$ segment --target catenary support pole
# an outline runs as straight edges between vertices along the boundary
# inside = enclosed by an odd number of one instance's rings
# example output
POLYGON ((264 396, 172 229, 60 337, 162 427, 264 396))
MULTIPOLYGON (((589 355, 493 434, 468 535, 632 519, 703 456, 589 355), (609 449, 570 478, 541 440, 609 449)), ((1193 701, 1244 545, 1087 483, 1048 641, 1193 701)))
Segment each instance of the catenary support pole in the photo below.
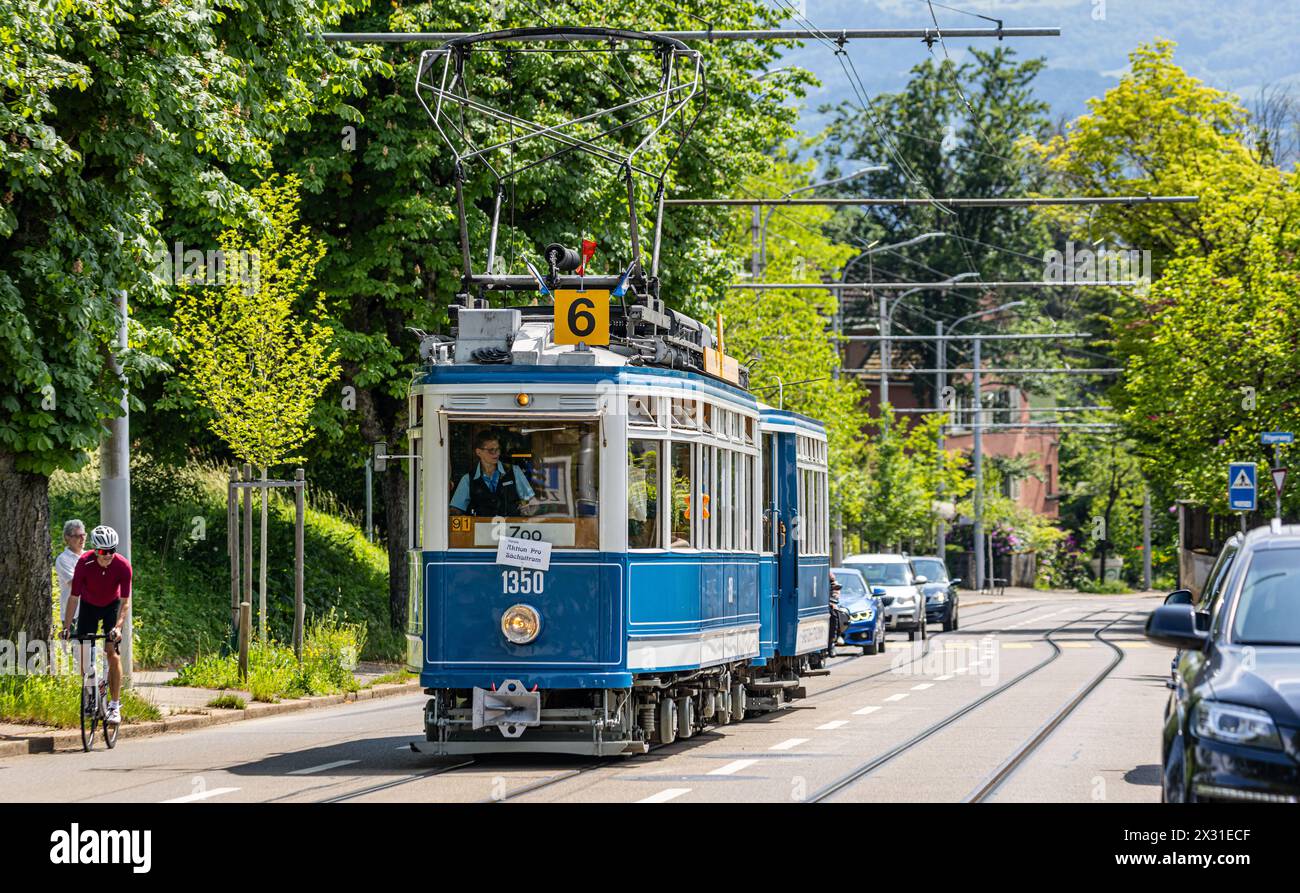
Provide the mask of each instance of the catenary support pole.
MULTIPOLYGON (((129 408, 125 375, 120 359, 129 347, 128 336, 127 296, 125 289, 118 292, 117 306, 119 318, 115 350, 110 357, 111 372, 122 382, 123 392, 119 416, 106 422, 107 432, 101 442, 100 523, 114 528, 120 540, 116 550, 129 561, 132 555, 129 408)), ((133 668, 133 612, 128 609, 119 650, 124 684, 130 686, 133 668)))
MULTIPOLYGON (((946 342, 943 338, 943 321, 938 321, 936 327, 937 368, 935 390, 935 406, 937 411, 942 411, 946 384, 946 376, 944 370, 946 366, 946 342)), ((937 436, 937 462, 940 473, 940 478, 937 485, 937 494, 941 502, 944 492, 944 486, 942 478, 945 462, 945 442, 944 429, 941 424, 937 436)), ((936 544, 937 554, 946 567, 946 520, 939 515, 936 530, 936 544)))

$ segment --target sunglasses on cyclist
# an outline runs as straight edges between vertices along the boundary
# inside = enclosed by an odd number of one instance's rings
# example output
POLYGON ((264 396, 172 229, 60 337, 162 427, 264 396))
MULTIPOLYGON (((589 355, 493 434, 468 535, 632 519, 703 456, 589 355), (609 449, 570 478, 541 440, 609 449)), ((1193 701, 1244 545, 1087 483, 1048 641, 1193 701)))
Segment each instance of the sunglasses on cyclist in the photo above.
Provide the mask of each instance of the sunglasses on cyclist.
POLYGON ((115 549, 96 549, 95 553, 100 556, 110 556, 115 554, 115 549))

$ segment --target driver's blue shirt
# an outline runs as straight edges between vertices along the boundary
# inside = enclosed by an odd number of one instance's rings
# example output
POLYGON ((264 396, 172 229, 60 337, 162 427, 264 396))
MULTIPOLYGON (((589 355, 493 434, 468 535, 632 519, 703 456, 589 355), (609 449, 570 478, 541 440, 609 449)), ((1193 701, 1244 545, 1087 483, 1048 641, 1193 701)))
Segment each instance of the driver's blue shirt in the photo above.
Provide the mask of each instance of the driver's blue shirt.
MULTIPOLYGON (((450 506, 462 511, 468 511, 469 499, 470 475, 465 473, 461 478, 450 501, 450 506)), ((516 487, 520 500, 525 502, 534 498, 535 494, 518 464, 513 466, 513 475, 516 487)), ((475 480, 482 478, 489 489, 495 493, 499 484, 501 473, 500 463, 495 468, 491 475, 483 475, 481 464, 475 467, 473 476, 475 480)))

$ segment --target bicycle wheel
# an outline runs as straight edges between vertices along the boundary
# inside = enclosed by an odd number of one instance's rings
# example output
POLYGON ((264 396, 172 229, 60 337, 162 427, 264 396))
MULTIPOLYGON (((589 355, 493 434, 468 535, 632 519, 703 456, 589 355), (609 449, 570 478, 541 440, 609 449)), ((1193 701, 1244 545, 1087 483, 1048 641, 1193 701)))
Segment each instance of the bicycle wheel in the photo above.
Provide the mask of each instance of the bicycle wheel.
POLYGON ((83 679, 81 706, 81 733, 84 752, 89 752, 93 748, 96 725, 98 718, 98 706, 95 702, 96 690, 94 686, 86 686, 83 679))
POLYGON ((105 707, 105 713, 102 718, 103 736, 106 744, 109 749, 113 749, 117 740, 120 724, 108 722, 106 712, 107 696, 106 692, 101 691, 100 701, 105 707))

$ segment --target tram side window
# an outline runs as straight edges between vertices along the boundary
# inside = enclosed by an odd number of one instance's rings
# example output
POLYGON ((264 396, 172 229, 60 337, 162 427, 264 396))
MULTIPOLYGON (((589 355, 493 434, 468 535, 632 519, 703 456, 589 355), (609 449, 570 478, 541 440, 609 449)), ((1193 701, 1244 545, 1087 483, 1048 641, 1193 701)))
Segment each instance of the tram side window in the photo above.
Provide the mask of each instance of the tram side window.
POLYGON ((524 422, 452 421, 449 426, 449 543, 452 548, 495 548, 502 535, 550 542, 554 548, 597 548, 599 536, 598 522, 599 440, 596 422, 552 421, 541 418, 524 422))
POLYGON ((673 443, 671 450, 671 465, 670 469, 671 481, 672 514, 671 543, 672 548, 689 548, 693 545, 691 512, 692 508, 692 480, 691 445, 687 443, 673 443))
POLYGON ((630 439, 628 451, 628 548, 633 549, 649 549, 660 548, 660 515, 659 511, 660 473, 660 457, 664 442, 655 440, 630 439))
POLYGON ((407 460, 409 492, 408 504, 409 510, 408 537, 408 549, 421 549, 424 540, 422 527, 423 515, 423 441, 420 428, 413 428, 408 431, 411 458, 407 460))

